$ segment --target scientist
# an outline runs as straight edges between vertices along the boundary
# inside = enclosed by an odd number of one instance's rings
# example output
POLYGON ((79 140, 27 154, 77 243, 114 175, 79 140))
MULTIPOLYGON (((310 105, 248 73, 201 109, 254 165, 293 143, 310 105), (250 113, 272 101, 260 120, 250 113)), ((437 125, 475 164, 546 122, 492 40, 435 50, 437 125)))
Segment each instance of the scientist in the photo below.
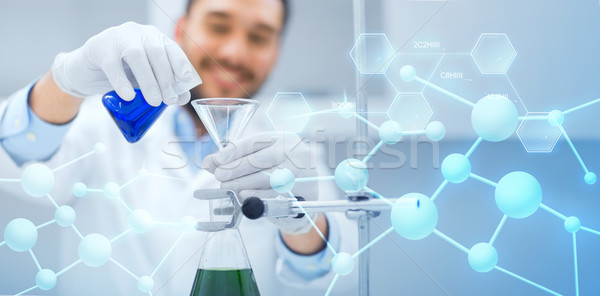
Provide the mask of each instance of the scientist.
MULTIPOLYGON (((185 15, 178 20, 173 41, 151 26, 127 23, 106 30, 92 37, 78 49, 57 55, 50 70, 38 80, 13 94, 0 108, 0 177, 18 178, 30 161, 42 162, 50 168, 55 168, 91 151, 97 142, 106 145, 106 154, 90 156, 75 164, 56 172, 54 189, 51 194, 58 204, 72 206, 78 215, 75 224, 83 235, 97 232, 112 240, 112 260, 99 267, 90 267, 80 263, 59 276, 56 287, 49 291, 50 295, 140 295, 136 280, 127 271, 137 276, 152 275, 155 295, 189 295, 201 249, 207 235, 199 232, 184 234, 172 224, 188 214, 205 221, 207 209, 191 196, 195 189, 221 187, 236 191, 242 199, 252 196, 273 197, 277 195, 270 188, 268 173, 275 168, 289 168, 298 178, 329 173, 314 165, 315 152, 294 135, 261 133, 246 137, 220 152, 206 156, 209 152, 207 131, 189 106, 190 99, 206 97, 250 97, 258 91, 276 62, 281 37, 288 14, 287 0, 189 0, 185 15), (168 108, 142 140, 135 144, 126 143, 100 103, 100 95, 113 89, 125 100, 134 99, 133 85, 138 85, 148 103, 154 106, 161 104, 185 106, 168 108), (129 228, 127 207, 146 210, 157 223, 145 234, 123 232, 129 228), (82 182, 89 188, 101 188, 110 181, 123 185, 118 198, 108 199, 90 189, 84 197, 75 197, 72 191, 74 182, 82 182), (204 158, 205 170, 190 162, 198 157, 204 158), (143 169, 149 173, 143 179, 138 172, 143 169)), ((290 218, 242 222, 241 230, 261 293, 265 295, 295 295, 324 292, 332 277, 329 264, 333 256, 306 217, 301 219, 290 218)), ((38 230, 52 232, 52 237, 40 237, 34 249, 42 266, 57 271, 78 260, 79 237, 69 230, 55 226, 38 230)), ((22 215, 38 225, 52 218, 52 205, 48 199, 29 197, 18 185, 0 184, 3 205, 1 214, 5 223, 22 215)), ((36 266, 25 267, 23 257, 11 261, 13 252, 4 245, 0 252, 4 268, 19 265, 18 272, 0 279, 0 293, 16 293, 34 284, 36 266)), ((339 222, 335 215, 313 215, 317 227, 337 249, 350 244, 340 235, 339 222)), ((294 194, 310 199, 336 198, 338 194, 330 182, 294 186, 294 194)), ((338 283, 338 291, 353 291, 350 276, 338 283)))

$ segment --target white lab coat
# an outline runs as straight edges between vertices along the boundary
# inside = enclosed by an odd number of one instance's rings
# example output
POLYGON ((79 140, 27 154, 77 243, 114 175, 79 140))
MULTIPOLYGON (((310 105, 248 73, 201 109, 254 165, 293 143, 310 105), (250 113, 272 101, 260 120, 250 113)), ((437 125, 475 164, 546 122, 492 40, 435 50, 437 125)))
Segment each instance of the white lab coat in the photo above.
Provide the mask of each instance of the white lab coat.
MULTIPOLYGON (((44 164, 51 168, 55 168, 93 150, 94 143, 102 142, 107 146, 104 155, 92 155, 55 173, 55 185, 51 194, 58 204, 72 206, 77 214, 75 225, 83 235, 98 233, 110 239, 128 229, 128 212, 119 201, 105 198, 102 193, 92 192, 81 198, 73 196, 72 187, 75 182, 83 182, 91 189, 100 189, 109 181, 122 185, 136 176, 139 170, 144 167, 152 174, 167 176, 181 180, 151 176, 134 182, 122 190, 121 197, 133 209, 145 209, 155 221, 176 222, 187 215, 201 219, 207 216, 206 204, 194 199, 192 194, 195 189, 219 187, 212 174, 202 171, 194 175, 179 156, 184 156, 174 132, 173 113, 176 107, 169 107, 140 142, 133 144, 127 143, 104 109, 98 96, 85 99, 80 112, 56 154, 44 164)), ((333 272, 309 283, 299 281, 290 284, 294 276, 284 266, 274 250, 277 229, 266 220, 252 221, 244 218, 240 230, 262 295, 323 295, 333 278, 333 272)), ((28 295, 144 295, 137 288, 137 280, 110 260, 103 266, 94 268, 81 263, 58 277, 57 286, 50 291, 34 290, 28 295)), ((112 244, 112 257, 136 276, 150 275, 182 232, 175 226, 154 225, 146 234, 129 233, 112 244)), ((193 232, 184 236, 154 276, 154 295, 189 295, 206 234, 199 232, 193 232)), ((53 224, 39 230, 39 239, 33 249, 42 267, 57 272, 77 260, 79 239, 72 229, 53 224)), ((54 218, 54 208, 47 198, 34 198, 27 195, 18 183, 0 183, 0 228, 15 218, 24 217, 39 225, 54 218)), ((16 253, 5 245, 0 248, 1 271, 0 294, 14 294, 33 286, 37 269, 28 253, 16 253)), ((355 224, 339 215, 328 215, 333 231, 340 231, 340 250, 351 253, 357 250, 355 224)), ((339 279, 331 295, 355 295, 357 291, 357 269, 353 273, 339 279)), ((18 168, 4 150, 0 149, 0 178, 19 178, 25 166, 18 168)), ((342 194, 329 182, 320 182, 321 196, 336 198, 342 194)), ((4 114, 5 103, 0 108, 0 114, 4 114)))

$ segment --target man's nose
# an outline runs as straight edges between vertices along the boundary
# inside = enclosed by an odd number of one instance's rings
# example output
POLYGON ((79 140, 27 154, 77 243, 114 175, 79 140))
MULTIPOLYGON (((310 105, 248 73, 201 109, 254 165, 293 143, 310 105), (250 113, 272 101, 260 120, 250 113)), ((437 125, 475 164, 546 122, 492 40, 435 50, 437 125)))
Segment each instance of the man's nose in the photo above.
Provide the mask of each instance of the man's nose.
POLYGON ((238 32, 239 33, 232 34, 220 48, 219 51, 219 60, 225 60, 232 66, 236 67, 244 65, 248 55, 248 45, 244 33, 238 32))

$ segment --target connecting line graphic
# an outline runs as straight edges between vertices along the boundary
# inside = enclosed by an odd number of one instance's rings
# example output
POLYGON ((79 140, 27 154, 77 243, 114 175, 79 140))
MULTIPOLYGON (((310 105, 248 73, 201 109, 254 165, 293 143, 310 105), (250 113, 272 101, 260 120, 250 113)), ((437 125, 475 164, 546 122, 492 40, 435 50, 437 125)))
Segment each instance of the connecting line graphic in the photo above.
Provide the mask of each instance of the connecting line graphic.
POLYGON ((473 153, 479 146, 483 140, 483 138, 482 137, 478 137, 478 138, 475 142, 467 152, 465 155, 465 157, 469 158, 473 153))
POLYGON ((493 187, 497 187, 498 184, 497 183, 485 178, 475 174, 471 173, 470 176, 472 178, 486 184, 491 186, 493 187))
POLYGON ((0 182, 6 182, 8 183, 10 182, 17 183, 22 181, 19 179, 0 179, 0 182))
POLYGON ((573 216, 568 217, 561 213, 544 204, 541 204, 540 208, 555 216, 560 219, 564 221, 564 227, 566 231, 572 234, 573 253, 575 290, 575 295, 579 296, 579 283, 578 270, 577 253, 576 234, 579 230, 583 230, 590 233, 600 236, 600 232, 581 225, 581 221, 577 217, 573 216))
POLYGON ((81 156, 55 168, 51 169, 42 164, 33 164, 26 167, 23 171, 20 179, 1 179, 0 181, 9 182, 20 182, 23 189, 29 196, 36 198, 46 196, 55 209, 54 219, 36 226, 30 221, 24 218, 18 218, 11 221, 5 228, 5 241, 0 244, 0 246, 6 245, 14 251, 19 252, 27 251, 30 255, 38 271, 35 278, 36 285, 35 285, 14 295, 22 295, 38 288, 42 290, 51 290, 55 285, 58 277, 71 267, 64 269, 57 273, 49 269, 44 269, 38 260, 32 249, 37 242, 38 230, 55 223, 62 227, 70 227, 79 237, 83 239, 82 235, 75 226, 74 222, 76 215, 72 207, 66 205, 60 206, 50 193, 54 185, 54 173, 80 161, 85 158, 95 154, 103 154, 105 150, 105 146, 100 143, 95 145, 93 150, 81 156))
MULTIPOLYGON (((565 221, 565 229, 573 234, 573 252, 576 296, 579 294, 577 263, 576 238, 574 232, 581 229, 600 236, 598 231, 581 226, 577 218, 564 216, 541 203, 542 196, 541 187, 536 178, 525 172, 517 171, 509 173, 496 182, 472 172, 470 157, 485 139, 490 142, 503 141, 514 133, 519 121, 551 119, 561 130, 586 173, 586 183, 593 184, 596 180, 594 174, 588 171, 567 134, 562 127, 563 114, 556 111, 550 112, 551 116, 527 116, 519 118, 514 104, 505 97, 498 95, 487 96, 475 103, 416 76, 416 72, 412 66, 405 66, 400 71, 401 79, 407 82, 416 81, 461 103, 473 108, 472 123, 478 137, 465 154, 451 154, 444 159, 441 169, 444 180, 430 198, 418 193, 408 194, 402 197, 417 198, 422 206, 416 209, 400 209, 396 204, 392 204, 392 227, 368 244, 354 255, 343 253, 336 254, 332 263, 332 269, 336 274, 325 295, 329 295, 340 276, 351 272, 354 266, 354 259, 395 229, 400 236, 411 239, 421 239, 432 233, 454 246, 468 255, 470 267, 479 272, 488 272, 494 269, 554 295, 560 294, 528 279, 497 266, 498 254, 493 246, 508 218, 526 218, 541 208, 565 221), (437 211, 433 202, 449 183, 461 183, 470 178, 494 188, 496 204, 504 214, 488 242, 481 242, 469 249, 454 240, 435 228, 437 221, 437 211), (509 121, 499 122, 491 118, 498 112, 509 121)), ((387 122, 379 127, 354 112, 351 115, 378 131, 381 139, 361 161, 350 159, 341 162, 336 169, 334 178, 338 187, 346 192, 364 190, 371 193, 378 198, 383 198, 365 185, 368 180, 367 164, 383 144, 395 144, 408 132, 403 132, 395 122, 387 122)), ((435 140, 441 140, 446 132, 432 132, 436 129, 429 126, 423 131, 414 132, 411 134, 424 134, 435 140)), ((568 113, 591 105, 600 101, 599 99, 572 109, 568 113)), ((338 110, 343 117, 350 117, 347 112, 338 110)))
MULTIPOLYGON (((326 244, 327 248, 335 255, 337 255, 337 252, 329 242, 315 223, 311 217, 300 204, 299 206, 301 210, 307 218, 309 222, 317 233, 326 244)), ((292 199, 296 199, 294 195, 291 191, 287 193, 292 199)))
MULTIPOLYGON (((543 286, 511 272, 504 269, 494 264, 490 269, 495 269, 524 282, 547 292, 551 294, 560 296, 561 294, 555 292, 543 286)), ((452 239, 438 230, 434 229, 433 233, 450 244, 469 255, 469 258, 471 258, 471 253, 479 244, 476 245, 470 250, 461 244, 452 239)), ((484 244, 480 246, 485 246, 484 244)))
POLYGON ((316 177, 312 177, 296 178, 295 181, 296 183, 309 182, 322 181, 329 180, 333 180, 336 178, 333 176, 318 176, 316 177))
MULTIPOLYGON (((597 182, 597 178, 596 174, 588 170, 582 159, 562 125, 563 124, 565 115, 573 112, 593 105, 600 102, 600 98, 598 98, 589 102, 567 110, 565 111, 554 110, 545 116, 533 116, 517 117, 518 121, 541 120, 548 120, 550 124, 558 127, 570 147, 585 173, 584 179, 586 183, 591 185, 597 182)), ((409 65, 404 65, 400 71, 400 78, 406 82, 414 81, 449 97, 461 103, 474 108, 477 104, 473 103, 465 98, 460 96, 434 84, 418 76, 417 75, 415 68, 409 65)), ((467 153, 467 158, 471 154, 467 153)), ((479 142, 481 141, 481 135, 480 137, 479 142)))
POLYGON ((368 120, 362 116, 355 112, 354 111, 353 116, 354 116, 359 120, 368 125, 374 129, 378 131, 379 131, 379 127, 368 120))
POLYGON ((597 177, 595 173, 589 171, 578 152, 568 134, 564 128, 563 125, 566 115, 584 108, 589 107, 595 104, 600 103, 600 98, 588 102, 564 111, 556 110, 549 112, 545 115, 530 116, 520 117, 519 119, 524 121, 537 120, 547 120, 549 124, 558 128, 568 144, 579 163, 585 173, 584 179, 587 184, 593 184, 597 182, 597 177))
MULTIPOLYGON (((553 295, 561 295, 541 285, 497 266, 498 254, 493 246, 508 218, 524 218, 541 209, 564 221, 564 229, 572 235, 575 294, 579 296, 579 287, 576 232, 580 230, 599 236, 600 231, 582 226, 577 216, 568 217, 542 203, 541 188, 536 179, 527 173, 518 171, 509 173, 496 182, 472 172, 469 158, 484 140, 495 142, 504 140, 514 132, 480 130, 481 126, 472 125, 479 136, 465 154, 451 154, 444 159, 441 170, 444 180, 430 197, 417 193, 409 193, 393 202, 367 186, 369 174, 367 164, 384 144, 397 144, 405 135, 425 135, 433 141, 441 141, 445 135, 445 127, 440 122, 430 122, 424 130, 404 131, 395 121, 386 121, 379 127, 356 112, 355 107, 344 98, 344 103, 340 107, 299 115, 304 116, 337 112, 344 118, 355 118, 378 131, 380 140, 362 160, 347 159, 338 165, 334 176, 294 178, 290 189, 282 192, 294 197, 291 191, 294 183, 334 180, 340 189, 346 192, 358 192, 363 190, 372 194, 376 198, 384 200, 390 205, 392 226, 353 254, 337 252, 320 230, 311 216, 300 206, 308 221, 334 256, 330 266, 335 275, 325 295, 331 293, 340 277, 351 273, 359 256, 394 231, 404 238, 421 239, 432 233, 467 254, 471 267, 477 272, 488 272, 494 269, 553 295), (469 249, 437 229, 437 209, 434 202, 449 183, 461 183, 470 178, 495 188, 495 197, 498 207, 504 214, 488 242, 481 242, 469 249), (417 200, 408 204, 407 200, 417 200)), ((75 196, 82 197, 90 193, 101 193, 109 200, 116 199, 129 213, 129 227, 110 240, 100 234, 94 233, 83 236, 74 224, 75 212, 69 205, 60 206, 50 193, 54 184, 54 173, 94 154, 104 154, 105 146, 98 142, 92 151, 53 169, 41 164, 30 165, 23 172, 20 179, 0 179, 0 182, 11 182, 20 183, 26 193, 35 198, 46 197, 55 209, 54 219, 36 226, 29 220, 22 218, 13 219, 5 228, 5 241, 0 242, 0 247, 5 245, 17 252, 28 252, 38 271, 35 278, 36 285, 16 294, 22 295, 36 289, 47 290, 54 288, 58 277, 81 263, 91 267, 99 267, 110 261, 136 280, 140 291, 151 295, 156 274, 186 234, 195 230, 196 221, 194 217, 183 217, 180 222, 154 221, 148 212, 130 207, 121 197, 121 191, 137 181, 150 176, 180 181, 186 181, 180 178, 150 173, 143 167, 137 175, 121 185, 114 182, 107 182, 103 188, 89 188, 83 183, 74 184, 72 190, 75 196), (146 232, 153 226, 179 227, 182 232, 149 275, 138 276, 112 257, 112 244, 129 234, 146 232), (55 223, 62 227, 70 227, 81 240, 79 259, 56 273, 49 269, 44 269, 32 249, 37 239, 37 231, 55 223)), ((586 174, 585 181, 589 184, 596 183, 596 175, 588 170, 562 125, 565 115, 590 106, 600 102, 600 98, 562 112, 555 110, 543 116, 514 117, 515 121, 547 120, 559 128, 586 174)), ((476 110, 479 105, 417 76, 413 67, 405 65, 401 71, 401 79, 407 82, 414 81, 441 93, 476 110)), ((509 100, 500 96, 495 98, 504 103, 509 100)), ((282 177, 274 172, 269 178, 282 177)), ((482 115, 497 111, 492 108, 482 115)))
POLYGON ((169 222, 153 221, 149 213, 139 209, 133 210, 120 196, 121 191, 138 180, 151 176, 175 180, 182 179, 150 173, 144 168, 140 170, 136 176, 122 185, 111 182, 107 183, 102 189, 88 188, 84 183, 75 183, 72 189, 73 193, 76 197, 82 197, 91 192, 96 193, 103 193, 107 199, 117 199, 129 213, 129 228, 108 241, 105 236, 95 233, 83 236, 74 223, 76 216, 74 209, 67 205, 59 205, 50 193, 54 184, 54 173, 94 154, 101 154, 105 153, 105 146, 101 143, 97 143, 93 150, 87 153, 53 169, 38 163, 26 167, 22 174, 20 179, 0 179, 0 182, 20 182, 25 192, 32 197, 47 197, 55 209, 54 219, 36 226, 30 221, 24 218, 18 218, 11 221, 5 228, 5 241, 0 242, 0 247, 6 245, 14 251, 29 253, 38 271, 35 278, 35 285, 14 295, 22 295, 37 289, 50 290, 55 287, 58 277, 82 262, 91 267, 99 267, 110 261, 130 275, 138 281, 138 287, 141 292, 151 295, 154 284, 153 278, 186 233, 194 231, 197 219, 189 216, 183 217, 179 223, 169 222), (131 233, 146 233, 152 225, 173 226, 181 229, 182 233, 167 252, 153 271, 150 276, 137 276, 111 256, 113 243, 131 233), (70 227, 80 239, 79 252, 80 259, 56 273, 52 270, 43 268, 32 249, 37 241, 37 231, 55 223, 62 227, 70 227))
MULTIPOLYGON (((441 93, 459 102, 468 106, 473 107, 475 106, 475 104, 468 100, 447 90, 440 87, 420 77, 414 75, 413 79, 417 82, 423 85, 441 93)), ((410 78, 406 77, 401 78, 404 79, 408 79, 410 82, 410 78)), ((416 72, 413 74, 416 75, 416 72)))
POLYGON ((449 182, 445 179, 432 195, 431 198, 432 202, 433 200, 434 202, 439 195, 442 192, 449 182))
MULTIPOLYGON (((424 130, 404 131, 397 122, 391 120, 385 122, 379 127, 362 116, 347 106, 340 106, 336 111, 344 118, 355 117, 379 132, 380 140, 362 160, 352 159, 346 159, 337 166, 334 176, 295 178, 292 172, 284 169, 276 170, 270 175, 270 183, 274 190, 281 193, 287 193, 290 197, 295 198, 291 191, 282 191, 282 188, 292 188, 295 183, 310 182, 334 179, 339 188, 346 192, 358 192, 363 190, 372 194, 375 198, 383 200, 393 209, 406 207, 418 211, 422 200, 420 196, 399 198, 394 203, 367 186, 369 173, 366 165, 384 144, 392 145, 398 143, 405 135, 426 135, 431 141, 439 141, 444 138, 446 131, 443 124, 435 121, 428 124, 424 130)), ((304 213, 311 225, 316 231, 329 249, 334 255, 331 265, 335 275, 325 295, 329 295, 340 277, 350 274, 354 268, 356 258, 394 230, 393 226, 352 255, 344 252, 337 253, 318 228, 312 219, 300 205, 300 209, 304 213)), ((333 110, 325 110, 318 113, 327 113, 333 110)))
POLYGON ((381 240, 381 239, 385 237, 395 229, 392 227, 390 227, 384 232, 370 242, 351 256, 354 258, 356 258, 365 251, 381 240))
MULTIPOLYGON (((340 276, 344 276, 350 274, 354 268, 356 258, 389 234, 394 231, 394 227, 390 227, 376 238, 363 247, 355 253, 351 255, 342 251, 338 253, 323 234, 311 217, 302 206, 298 203, 299 208, 304 213, 312 227, 325 243, 327 248, 333 253, 334 257, 331 263, 331 268, 336 273, 325 294, 327 296, 331 293, 340 276)), ((273 184, 282 183, 287 184, 301 182, 311 182, 315 181, 336 179, 336 176, 328 176, 301 178, 295 179, 292 173, 291 179, 281 179, 280 171, 275 171, 271 176, 271 183, 274 189, 279 189, 273 184)), ((376 146, 362 162, 358 162, 359 169, 363 169, 365 164, 371 156, 375 154, 380 147, 385 143, 382 139, 376 146)), ((363 186, 364 190, 372 194, 377 198, 386 201, 391 207, 395 207, 393 203, 367 186, 363 186)), ((286 192, 291 198, 295 198, 294 194, 290 191, 286 192)), ((348 168, 351 170, 357 168, 350 164, 348 168)), ((415 205, 419 206, 418 201, 415 205)))
POLYGON ((504 215, 501 220, 494 233, 491 238, 489 242, 489 245, 493 245, 500 232, 504 225, 508 217, 507 215, 504 215))
POLYGON ((586 183, 591 184, 595 183, 597 178, 595 174, 589 171, 575 147, 567 133, 564 129, 561 123, 560 125, 559 123, 558 127, 562 133, 562 134, 570 147, 581 166, 586 174, 584 178, 585 178, 586 183))
POLYGON ((575 111, 588 107, 597 103, 600 103, 600 98, 588 102, 564 111, 562 112, 565 116, 566 115, 575 111))
POLYGON ((459 183, 463 182, 466 178, 470 177, 476 179, 480 181, 487 180, 486 184, 494 186, 495 183, 488 180, 484 178, 471 173, 471 166, 469 158, 479 146, 483 140, 482 136, 478 138, 467 151, 464 156, 459 154, 453 154, 448 157, 448 161, 445 166, 443 165, 446 170, 449 169, 453 170, 454 175, 458 174, 460 176, 456 176, 448 178, 445 176, 444 180, 432 195, 430 199, 434 202, 448 184, 450 180, 454 183, 459 183), (464 176, 468 173, 468 176, 464 176))
POLYGON ((393 203, 387 198, 381 195, 375 191, 368 187, 364 187, 364 190, 370 193, 375 197, 383 200, 392 207, 394 206, 394 203, 393 203))
POLYGON ((528 115, 524 117, 519 117, 520 120, 525 121, 534 121, 538 120, 543 121, 543 120, 547 121, 552 126, 557 127, 565 139, 583 170, 585 174, 584 179, 586 183, 592 185, 597 181, 597 177, 595 173, 589 171, 565 129, 563 125, 565 119, 565 115, 570 113, 592 105, 596 103, 600 102, 600 98, 592 101, 570 109, 565 111, 555 110, 548 112, 544 112, 548 114, 546 115, 528 115))
POLYGON ((374 156, 384 143, 383 141, 379 141, 373 149, 363 158, 362 163, 365 164, 369 161, 372 156, 374 156))

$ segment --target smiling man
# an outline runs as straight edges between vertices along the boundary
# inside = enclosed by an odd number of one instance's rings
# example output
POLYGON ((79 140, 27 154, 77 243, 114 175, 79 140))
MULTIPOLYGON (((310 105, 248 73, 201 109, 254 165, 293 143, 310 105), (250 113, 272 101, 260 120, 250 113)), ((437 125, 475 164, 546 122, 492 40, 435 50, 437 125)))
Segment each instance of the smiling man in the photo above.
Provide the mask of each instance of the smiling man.
MULTIPOLYGON (((55 167, 77 157, 98 141, 107 145, 107 160, 90 160, 83 169, 73 166, 70 175, 87 184, 103 184, 110 180, 125 180, 135 176, 140 168, 161 170, 166 143, 194 137, 197 143, 207 138, 206 130, 189 105, 190 99, 209 97, 251 97, 260 89, 277 60, 281 38, 288 15, 287 0, 190 0, 185 14, 177 21, 174 42, 153 27, 130 23, 110 28, 92 37, 80 48, 57 56, 50 70, 40 79, 13 94, 0 108, 0 161, 4 164, 0 170, 1 176, 19 176, 28 162, 37 161, 55 167), (134 86, 139 87, 148 103, 153 106, 161 104, 185 106, 168 109, 140 142, 132 145, 125 142, 100 104, 100 95, 113 89, 126 101, 134 98, 134 86)), ((240 140, 229 148, 210 155, 206 148, 200 151, 206 170, 188 166, 181 170, 161 171, 161 175, 189 181, 187 186, 152 181, 129 191, 128 200, 131 204, 163 219, 179 219, 187 213, 194 215, 192 193, 194 189, 219 187, 236 191, 242 200, 254 195, 265 198, 278 196, 270 187, 269 173, 278 168, 288 169, 298 177, 313 177, 323 173, 319 168, 309 166, 315 154, 295 135, 263 133, 240 140), (268 166, 231 166, 231 162, 251 163, 257 159, 268 166)), ((283 282, 309 289, 309 284, 326 279, 314 289, 324 293, 333 256, 307 217, 248 222, 241 229, 261 291, 266 294, 286 294, 283 282)), ((73 179, 55 183, 57 203, 71 205, 82 219, 84 233, 113 233, 128 227, 127 219, 118 218, 111 205, 99 201, 75 200, 71 191, 73 179)), ((160 288, 164 295, 183 295, 189 293, 195 269, 190 259, 204 243, 204 237, 193 237, 177 252, 179 256, 165 264, 162 275, 165 285, 160 288), (183 278, 178 285, 169 280, 175 274, 183 278)), ((57 288, 60 295, 132 295, 137 290, 131 279, 112 273, 101 276, 110 283, 91 291, 87 287, 98 279, 79 278, 70 282, 64 279, 57 288)), ((164 246, 170 233, 154 239, 132 242, 128 250, 136 250, 135 256, 122 255, 122 263, 142 273, 149 272, 142 267, 156 265, 164 254, 164 246)), ((308 200, 336 197, 331 183, 318 185, 305 183, 294 186, 293 193, 308 200)), ((317 214, 312 216, 321 233, 328 237, 333 247, 338 249, 341 239, 334 220, 330 215, 317 214)), ((59 241, 63 253, 77 253, 78 238, 59 241)), ((1 187, 0 191, 14 197, 15 204, 24 197, 22 191, 1 187)), ((180 146, 177 150, 188 159, 194 159, 197 151, 180 146)), ((63 266, 73 263, 65 259, 57 264, 63 266)))
POLYGON ((280 0, 250 1, 214 1, 192 0, 187 7, 188 13, 177 22, 175 34, 175 39, 181 46, 189 59, 205 82, 198 89, 203 96, 212 97, 246 97, 255 94, 264 82, 276 62, 279 50, 280 39, 284 26, 286 15, 285 9, 286 5, 280 0))

